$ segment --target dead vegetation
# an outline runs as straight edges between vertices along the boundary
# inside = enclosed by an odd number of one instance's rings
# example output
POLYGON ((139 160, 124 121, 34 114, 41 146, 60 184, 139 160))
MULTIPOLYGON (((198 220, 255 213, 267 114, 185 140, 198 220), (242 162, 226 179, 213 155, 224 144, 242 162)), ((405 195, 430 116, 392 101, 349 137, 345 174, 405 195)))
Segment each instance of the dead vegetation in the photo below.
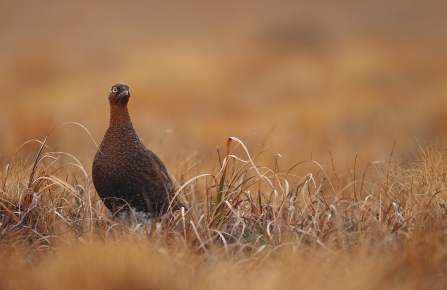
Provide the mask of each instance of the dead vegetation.
MULTIPOLYGON (((36 288, 134 288, 138 287, 189 288, 220 288, 261 289, 303 287, 314 289, 326 288, 357 289, 397 288, 408 289, 440 289, 446 282, 447 253, 446 248, 446 153, 433 145, 421 146, 412 160, 403 162, 391 156, 389 162, 371 162, 361 175, 336 173, 335 166, 322 166, 312 160, 304 161, 284 172, 257 165, 242 141, 233 137, 228 139, 225 155, 218 150, 219 171, 188 176, 187 172, 181 176, 175 198, 170 202, 181 201, 186 207, 167 214, 155 224, 143 223, 131 217, 123 224, 111 219, 92 187, 88 171, 74 156, 64 152, 47 152, 43 143, 34 162, 20 162, 16 157, 2 170, 0 200, 0 269, 9 279, 1 279, 2 288, 21 288, 30 283, 36 288), (315 171, 302 176, 294 174, 295 168, 310 162, 314 164, 315 171)), ((200 163, 193 166, 200 170, 200 163)))

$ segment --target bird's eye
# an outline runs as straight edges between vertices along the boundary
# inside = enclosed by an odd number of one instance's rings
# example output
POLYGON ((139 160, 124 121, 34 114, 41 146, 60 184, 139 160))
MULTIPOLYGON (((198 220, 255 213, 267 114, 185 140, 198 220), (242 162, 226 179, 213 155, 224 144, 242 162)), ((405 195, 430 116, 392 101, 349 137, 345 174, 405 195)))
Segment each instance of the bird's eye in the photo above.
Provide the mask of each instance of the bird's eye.
POLYGON ((116 87, 113 87, 112 90, 112 92, 116 93, 118 90, 116 87))

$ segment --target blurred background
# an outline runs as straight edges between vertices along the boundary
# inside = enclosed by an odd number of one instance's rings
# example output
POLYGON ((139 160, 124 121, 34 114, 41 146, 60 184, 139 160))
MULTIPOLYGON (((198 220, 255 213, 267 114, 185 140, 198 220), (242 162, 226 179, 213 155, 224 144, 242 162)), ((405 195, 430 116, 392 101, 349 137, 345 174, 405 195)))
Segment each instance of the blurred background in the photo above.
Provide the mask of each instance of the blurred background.
MULTIPOLYGON (((419 144, 430 140, 440 143, 447 141, 447 1, 396 1, 196 1, 109 1, 104 4, 88 1, 14 1, 2 0, 0 13, 0 160, 7 163, 21 143, 31 139, 43 140, 53 127, 64 122, 78 122, 87 128, 96 142, 100 143, 109 121, 108 94, 112 85, 121 82, 129 84, 131 95, 129 108, 133 123, 142 141, 164 159, 171 173, 185 160, 202 160, 217 165, 216 145, 224 152, 227 138, 233 136, 243 139, 253 156, 268 147, 257 160, 262 165, 271 166, 277 153, 281 154, 280 164, 285 169, 300 161, 312 158, 323 164, 330 162, 329 150, 338 166, 352 166, 357 154, 357 162, 364 164, 372 160, 387 160, 396 141, 394 153, 410 157, 419 144)), ((75 155, 89 168, 97 149, 88 134, 79 126, 65 125, 52 132, 48 142, 50 149, 68 152, 75 155)), ((25 146, 19 153, 20 158, 34 157, 39 146, 34 143, 25 146)))

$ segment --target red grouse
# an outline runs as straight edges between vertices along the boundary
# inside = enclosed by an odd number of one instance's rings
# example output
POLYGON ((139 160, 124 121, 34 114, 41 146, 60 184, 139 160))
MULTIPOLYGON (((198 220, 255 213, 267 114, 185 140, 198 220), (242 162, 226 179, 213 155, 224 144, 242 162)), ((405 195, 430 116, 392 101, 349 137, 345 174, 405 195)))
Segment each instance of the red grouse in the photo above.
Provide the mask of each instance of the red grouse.
POLYGON ((128 212, 132 209, 138 212, 146 212, 156 217, 166 212, 168 207, 168 195, 172 194, 174 186, 165 166, 159 157, 145 146, 140 140, 131 122, 127 106, 130 96, 128 84, 117 84, 112 87, 108 98, 110 105, 110 122, 99 149, 94 158, 92 172, 93 182, 97 192, 108 209, 114 214, 121 212, 128 212))

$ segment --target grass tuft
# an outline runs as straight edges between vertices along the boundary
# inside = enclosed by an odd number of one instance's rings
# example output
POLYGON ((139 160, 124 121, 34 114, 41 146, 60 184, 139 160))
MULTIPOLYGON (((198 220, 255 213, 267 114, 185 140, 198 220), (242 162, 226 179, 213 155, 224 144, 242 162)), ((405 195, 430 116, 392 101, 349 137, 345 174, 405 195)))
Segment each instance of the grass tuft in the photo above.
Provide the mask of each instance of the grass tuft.
MULTIPOLYGON (((12 286, 7 281, 17 281, 21 269, 28 269, 26 280, 41 285, 78 287, 107 286, 168 286, 172 288, 200 287, 205 288, 282 288, 296 287, 317 288, 327 287, 349 289, 375 289, 387 283, 390 287, 442 289, 438 286, 446 282, 447 253, 445 249, 447 216, 446 152, 430 144, 420 147, 413 160, 400 161, 391 157, 389 162, 370 162, 359 179, 354 173, 336 172, 333 164, 330 172, 313 160, 304 161, 283 172, 257 165, 242 140, 232 137, 228 139, 224 159, 218 151, 217 171, 187 177, 184 173, 171 204, 178 201, 184 206, 177 210, 171 210, 157 223, 134 221, 121 223, 112 219, 95 192, 87 170, 75 156, 65 152, 47 152, 43 141, 33 164, 19 162, 15 156, 0 174, 0 248, 1 272, 10 273, 10 279, 2 280, 0 287, 12 286), (294 173, 296 168, 309 163, 314 164, 315 171, 301 176, 294 173), (66 274, 59 278, 63 268, 82 278, 69 285, 63 285, 62 279, 74 280, 66 274), (29 270, 29 264, 41 266, 29 270), (144 276, 145 270, 156 274, 144 276)), ((200 170, 200 162, 194 165, 200 170)))

